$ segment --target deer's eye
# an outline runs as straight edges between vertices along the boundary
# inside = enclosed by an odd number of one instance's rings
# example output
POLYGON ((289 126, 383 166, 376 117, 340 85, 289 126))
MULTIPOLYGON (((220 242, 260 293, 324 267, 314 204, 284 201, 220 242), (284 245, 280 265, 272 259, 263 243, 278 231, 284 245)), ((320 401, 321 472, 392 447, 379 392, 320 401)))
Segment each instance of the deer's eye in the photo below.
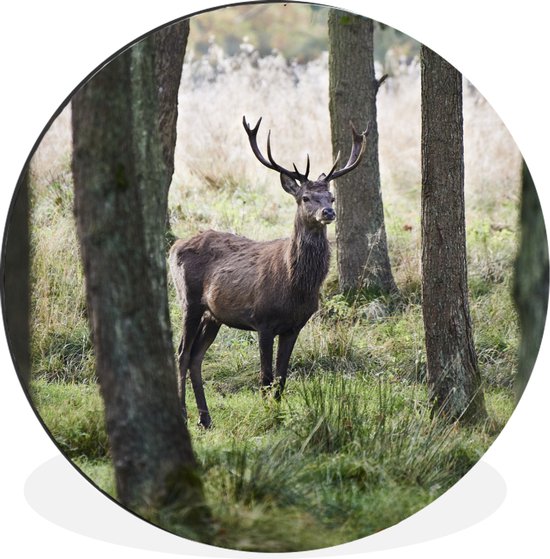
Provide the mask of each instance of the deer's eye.
POLYGON ((310 199, 308 196, 303 196, 302 199, 303 202, 307 202, 311 200, 310 199))
POLYGON ((331 203, 334 203, 335 201, 335 197, 333 197, 335 196, 331 197, 331 203))

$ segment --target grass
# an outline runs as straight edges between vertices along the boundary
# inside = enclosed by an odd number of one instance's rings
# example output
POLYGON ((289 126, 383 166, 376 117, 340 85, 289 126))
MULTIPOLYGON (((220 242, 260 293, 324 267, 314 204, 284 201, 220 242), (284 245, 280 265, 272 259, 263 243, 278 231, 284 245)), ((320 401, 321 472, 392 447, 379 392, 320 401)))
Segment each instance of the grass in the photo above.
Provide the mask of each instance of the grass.
MULTIPOLYGON (((213 544, 220 546, 245 550, 278 551, 304 550, 334 545, 362 537, 391 526, 430 503, 458 481, 478 460, 503 426, 513 408, 513 396, 506 390, 489 391, 486 397, 492 423, 465 429, 430 418, 423 387, 416 384, 391 381, 369 375, 343 376, 335 372, 295 379, 280 404, 261 398, 257 390, 243 390, 222 396, 209 382, 207 392, 216 425, 207 432, 190 423, 193 445, 199 462, 207 500, 216 522, 213 544)), ((43 419, 63 450, 85 474, 107 493, 115 495, 114 475, 106 447, 106 437, 101 419, 101 401, 95 388, 79 384, 55 385, 42 381, 34 384, 35 401, 43 419), (58 412, 61 400, 66 412, 61 419, 58 412)))
MULTIPOLYGON (((450 425, 430 416, 426 401, 424 333, 422 324, 420 267, 419 80, 415 74, 391 78, 378 94, 382 188, 391 262, 400 294, 389 299, 372 293, 339 294, 335 258, 322 292, 320 310, 302 330, 292 357, 289 380, 281 403, 259 396, 257 335, 223 327, 205 359, 203 377, 215 427, 207 432, 198 428, 192 390, 188 389, 191 435, 214 520, 214 545, 250 551, 283 552, 327 547, 371 534, 397 523, 427 505, 453 485, 478 461, 507 422, 515 404, 511 389, 516 368, 518 325, 511 295, 512 268, 517 246, 519 154, 502 123, 482 98, 465 93, 466 206, 470 303, 476 347, 490 420, 475 427, 450 425)), ((243 113, 254 122, 261 106, 266 129, 272 127, 274 157, 282 161, 304 161, 306 151, 312 153, 312 166, 330 163, 326 56, 292 67, 277 53, 258 60, 244 52, 232 60, 213 48, 219 73, 212 74, 212 60, 196 58, 185 65, 180 100, 179 135, 169 209, 172 230, 183 238, 208 228, 237 232, 259 240, 287 236, 293 220, 293 203, 270 174, 251 156, 240 124, 243 113), (200 135, 185 133, 196 128, 201 121, 200 135)), ((70 107, 59 116, 34 157, 31 195, 32 293, 32 396, 38 412, 64 454, 104 492, 117 496, 103 419, 103 404, 97 385, 73 215, 70 161, 70 107)), ((181 330, 181 313, 171 287, 169 297, 175 350, 181 330)))
POLYGON ((108 455, 108 442, 105 430, 103 414, 103 403, 97 385, 93 384, 72 383, 56 383, 41 381, 33 382, 31 396, 36 407, 39 411, 42 420, 57 443, 61 451, 70 459, 82 459, 95 461, 105 459, 108 455))

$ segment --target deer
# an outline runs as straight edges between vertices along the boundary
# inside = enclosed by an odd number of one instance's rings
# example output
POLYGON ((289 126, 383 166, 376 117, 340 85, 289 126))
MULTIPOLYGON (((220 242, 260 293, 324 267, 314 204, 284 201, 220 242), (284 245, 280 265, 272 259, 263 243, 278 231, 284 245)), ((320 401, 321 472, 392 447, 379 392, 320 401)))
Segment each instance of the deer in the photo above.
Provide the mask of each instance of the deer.
POLYGON ((294 163, 291 171, 276 163, 272 154, 269 129, 267 140, 267 160, 258 148, 257 135, 262 119, 252 128, 243 116, 243 124, 253 153, 262 165, 279 173, 282 188, 296 200, 296 211, 292 235, 288 238, 265 241, 257 241, 234 234, 208 230, 186 240, 177 239, 170 249, 169 258, 170 271, 183 312, 182 335, 178 350, 181 407, 187 420, 185 392, 186 377, 189 372, 199 414, 198 425, 208 429, 212 422, 205 396, 202 378, 202 362, 208 349, 214 341, 222 324, 233 328, 258 332, 261 386, 264 393, 274 390, 274 399, 280 399, 285 386, 290 358, 300 331, 318 308, 320 288, 329 271, 330 253, 327 226, 335 222, 334 197, 329 188, 330 182, 352 171, 359 165, 365 150, 368 128, 362 133, 358 133, 351 122, 352 144, 350 156, 343 168, 337 170, 339 154, 328 174, 321 174, 317 180, 309 180, 310 162, 308 153, 305 173, 300 173, 294 163), (275 337, 278 337, 275 376, 273 370, 273 349, 275 337))

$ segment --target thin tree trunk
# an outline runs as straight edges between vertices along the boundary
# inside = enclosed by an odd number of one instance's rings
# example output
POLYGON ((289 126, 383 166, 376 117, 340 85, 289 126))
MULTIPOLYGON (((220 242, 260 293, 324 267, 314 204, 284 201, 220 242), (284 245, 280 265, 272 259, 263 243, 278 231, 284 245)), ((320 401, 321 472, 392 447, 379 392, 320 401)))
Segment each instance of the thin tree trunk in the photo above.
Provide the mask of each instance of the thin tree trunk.
POLYGON ((28 172, 26 168, 21 176, 14 195, 8 216, 4 241, 4 255, 2 279, 3 287, 2 292, 6 331, 10 350, 17 373, 24 388, 28 389, 30 378, 30 336, 29 317, 30 297, 29 293, 30 273, 29 218, 29 197, 28 172))
POLYGON ((152 520, 168 509, 188 526, 192 523, 199 527, 205 516, 202 488, 186 425, 180 411, 167 296, 166 266, 163 246, 169 183, 159 130, 158 100, 154 77, 154 43, 149 37, 114 59, 77 92, 73 100, 73 171, 75 186, 75 212, 86 281, 88 310, 90 315, 98 375, 106 411, 106 423, 115 470, 118 498, 122 504, 152 520))
POLYGON ((516 380, 516 397, 520 398, 530 377, 542 341, 548 305, 549 287, 549 267, 548 244, 543 214, 535 186, 529 170, 524 161, 522 171, 522 193, 520 222, 521 230, 521 240, 515 266, 514 296, 519 316, 521 335, 519 353, 518 374, 516 380))
POLYGON ((336 224, 338 268, 340 287, 342 291, 354 290, 365 288, 376 292, 389 293, 397 290, 391 269, 388 253, 380 182, 376 98, 378 87, 374 71, 373 46, 373 20, 330 9, 328 23, 330 47, 329 58, 329 82, 331 126, 333 151, 335 158, 339 151, 346 154, 350 142, 349 121, 362 130, 369 124, 366 152, 360 165, 353 173, 337 180, 335 185, 337 219, 336 224))
POLYGON ((464 194, 463 122, 462 101, 462 75, 437 54, 423 45, 421 52, 422 110, 422 300, 426 342, 428 383, 434 408, 453 419, 471 420, 484 418, 486 414, 474 343, 469 309, 467 275, 464 194))

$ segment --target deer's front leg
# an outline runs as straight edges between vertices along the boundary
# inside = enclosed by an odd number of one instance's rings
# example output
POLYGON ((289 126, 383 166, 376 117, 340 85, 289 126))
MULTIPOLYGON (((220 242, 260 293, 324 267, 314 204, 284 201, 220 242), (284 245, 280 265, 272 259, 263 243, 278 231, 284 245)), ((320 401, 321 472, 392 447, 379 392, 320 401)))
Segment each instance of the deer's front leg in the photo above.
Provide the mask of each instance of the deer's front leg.
POLYGON ((279 335, 276 369, 278 380, 277 387, 275 395, 275 399, 279 400, 284 388, 288 371, 288 364, 296 341, 299 333, 290 333, 292 334, 279 335))
POLYGON ((273 381, 273 370, 272 366, 273 362, 273 349, 274 335, 268 331, 259 331, 259 345, 260 357, 261 379, 261 383, 264 390, 272 385, 273 381))

